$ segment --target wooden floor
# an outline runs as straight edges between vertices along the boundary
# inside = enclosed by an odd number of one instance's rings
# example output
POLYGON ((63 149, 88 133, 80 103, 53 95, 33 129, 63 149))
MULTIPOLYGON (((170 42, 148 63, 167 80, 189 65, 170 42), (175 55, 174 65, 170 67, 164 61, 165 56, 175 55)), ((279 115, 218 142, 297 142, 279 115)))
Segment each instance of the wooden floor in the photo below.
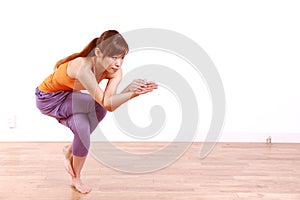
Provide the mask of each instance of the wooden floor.
MULTIPOLYGON (((97 162, 93 157, 89 156, 83 171, 83 180, 93 188, 92 192, 86 195, 79 194, 70 187, 70 179, 63 167, 63 161, 62 148, 66 143, 0 143, 0 199, 7 200, 29 199, 38 200, 86 200, 136 200, 168 200, 179 199, 190 200, 197 199, 212 200, 257 199, 300 200, 300 144, 276 144, 254 143, 218 143, 209 156, 201 161, 198 156, 201 143, 194 143, 184 155, 172 165, 164 169, 150 173, 142 174, 128 174, 116 171, 97 162)), ((120 143, 121 146, 139 149, 142 144, 128 143, 120 143)), ((156 143, 148 143, 141 146, 149 145, 155 147, 156 143)))

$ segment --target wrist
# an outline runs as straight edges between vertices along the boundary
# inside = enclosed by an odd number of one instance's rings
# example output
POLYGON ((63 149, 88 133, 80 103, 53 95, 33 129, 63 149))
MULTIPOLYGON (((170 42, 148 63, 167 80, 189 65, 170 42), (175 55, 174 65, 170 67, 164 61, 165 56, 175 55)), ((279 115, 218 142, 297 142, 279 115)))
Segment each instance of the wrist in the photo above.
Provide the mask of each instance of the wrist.
POLYGON ((129 92, 131 93, 130 97, 131 95, 131 98, 134 98, 140 95, 134 92, 129 92))

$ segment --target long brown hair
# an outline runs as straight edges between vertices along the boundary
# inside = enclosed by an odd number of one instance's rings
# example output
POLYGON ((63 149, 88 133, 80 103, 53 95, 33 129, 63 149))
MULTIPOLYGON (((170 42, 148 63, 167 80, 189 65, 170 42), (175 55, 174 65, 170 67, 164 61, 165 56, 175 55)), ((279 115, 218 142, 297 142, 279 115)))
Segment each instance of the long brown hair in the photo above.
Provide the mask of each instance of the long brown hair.
POLYGON ((104 56, 111 56, 123 54, 125 55, 128 53, 129 49, 127 42, 125 40, 119 32, 115 30, 110 30, 103 32, 99 38, 94 38, 81 52, 75 53, 60 60, 55 64, 54 69, 55 70, 62 64, 74 59, 78 57, 94 56, 95 54, 94 50, 97 46, 100 49, 104 56))

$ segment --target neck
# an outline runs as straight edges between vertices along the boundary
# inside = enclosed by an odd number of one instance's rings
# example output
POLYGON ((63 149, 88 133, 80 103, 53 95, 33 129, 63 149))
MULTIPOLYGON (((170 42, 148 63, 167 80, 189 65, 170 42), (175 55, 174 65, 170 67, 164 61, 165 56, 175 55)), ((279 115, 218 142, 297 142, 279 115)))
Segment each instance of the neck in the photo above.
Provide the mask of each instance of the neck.
POLYGON ((97 57, 95 56, 93 57, 92 58, 92 67, 95 74, 97 76, 104 73, 105 72, 105 68, 102 66, 100 62, 97 62, 97 57))

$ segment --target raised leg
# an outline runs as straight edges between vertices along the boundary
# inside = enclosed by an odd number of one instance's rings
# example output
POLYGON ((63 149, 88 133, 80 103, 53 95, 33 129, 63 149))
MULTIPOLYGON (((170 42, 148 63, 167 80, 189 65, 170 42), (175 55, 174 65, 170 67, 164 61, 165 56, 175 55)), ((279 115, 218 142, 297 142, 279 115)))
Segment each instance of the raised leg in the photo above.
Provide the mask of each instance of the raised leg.
POLYGON ((63 148, 63 152, 65 156, 64 163, 65 170, 73 177, 75 177, 74 170, 73 172, 73 167, 72 163, 73 159, 72 149, 72 145, 68 145, 63 148))

